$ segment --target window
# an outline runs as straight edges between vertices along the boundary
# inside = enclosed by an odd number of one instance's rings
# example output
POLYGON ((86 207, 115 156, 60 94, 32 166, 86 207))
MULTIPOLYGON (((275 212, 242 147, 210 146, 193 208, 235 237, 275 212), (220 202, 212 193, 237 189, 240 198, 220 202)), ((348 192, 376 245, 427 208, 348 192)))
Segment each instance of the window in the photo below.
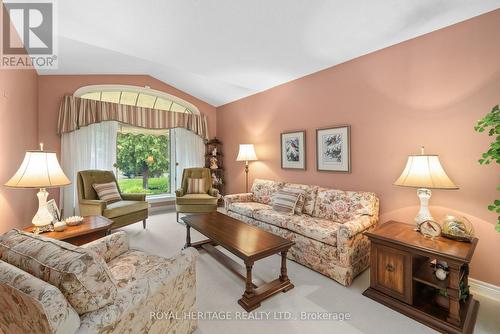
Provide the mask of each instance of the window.
MULTIPOLYGON (((177 133, 185 136, 180 129, 162 130, 138 128, 125 124, 119 124, 116 139, 116 162, 114 166, 120 188, 123 193, 145 193, 149 196, 164 196, 172 193, 176 186, 177 174, 183 172, 175 158, 176 154, 175 139, 177 133)), ((75 96, 88 99, 171 111, 183 113, 199 113, 198 109, 193 105, 174 96, 158 91, 147 88, 131 86, 101 85, 99 86, 89 86, 81 88, 75 92, 75 96)), ((180 165, 183 165, 183 157, 178 157, 181 161, 180 165)), ((196 151, 202 150, 198 144, 196 151)), ((201 156, 205 152, 198 152, 201 156)), ((186 142, 184 137, 181 142, 186 142)), ((184 146, 181 150, 185 150, 184 146)))

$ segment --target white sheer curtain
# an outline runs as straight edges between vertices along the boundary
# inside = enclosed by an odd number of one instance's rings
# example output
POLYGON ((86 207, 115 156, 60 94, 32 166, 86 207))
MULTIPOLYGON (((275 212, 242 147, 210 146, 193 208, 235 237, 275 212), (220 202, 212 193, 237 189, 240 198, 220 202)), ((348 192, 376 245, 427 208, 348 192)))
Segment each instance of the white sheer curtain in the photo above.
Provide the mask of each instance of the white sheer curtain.
POLYGON ((173 142, 175 152, 175 161, 177 161, 175 183, 176 189, 180 188, 180 185, 182 181, 182 173, 185 168, 196 167, 204 167, 205 144, 202 138, 189 130, 182 128, 174 128, 175 138, 173 142))
POLYGON ((61 206, 64 210, 64 216, 69 216, 74 215, 79 213, 76 181, 76 176, 78 171, 89 169, 94 169, 113 170, 113 165, 116 161, 116 142, 118 126, 118 122, 111 121, 93 124, 72 132, 63 134, 62 137, 61 158, 63 170, 71 181, 71 185, 62 188, 61 193, 61 206))

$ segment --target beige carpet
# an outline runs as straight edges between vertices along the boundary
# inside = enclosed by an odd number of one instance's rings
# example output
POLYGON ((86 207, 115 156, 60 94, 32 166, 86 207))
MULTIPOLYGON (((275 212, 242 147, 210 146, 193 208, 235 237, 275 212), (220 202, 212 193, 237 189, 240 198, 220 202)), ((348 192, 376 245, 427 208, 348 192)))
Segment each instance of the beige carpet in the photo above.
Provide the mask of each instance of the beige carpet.
MULTIPOLYGON (((296 287, 286 293, 280 293, 263 302, 261 307, 252 314, 256 317, 265 318, 268 314, 273 320, 252 319, 242 320, 246 313, 237 303, 244 289, 244 282, 216 261, 208 254, 201 251, 197 266, 197 302, 199 311, 204 312, 206 316, 220 317, 226 314, 234 319, 239 316, 240 320, 200 320, 198 329, 195 333, 204 334, 213 333, 221 334, 225 333, 252 334, 306 333, 308 334, 323 333, 435 333, 431 329, 363 296, 361 292, 369 286, 369 269, 359 276, 351 287, 347 288, 326 277, 292 261, 288 265, 290 278, 296 287), (349 313, 351 319, 342 321, 334 320, 300 320, 301 312, 309 312, 307 316, 323 315, 327 312, 338 312, 349 313), (295 317, 299 320, 278 320, 285 317, 295 317)), ((131 247, 166 257, 176 254, 185 243, 185 227, 175 222, 175 213, 168 212, 152 215, 149 220, 147 229, 143 230, 141 222, 122 229, 129 234, 131 247)), ((481 304, 475 333, 500 333, 500 318, 498 314, 500 303, 481 296, 477 296, 481 304)), ((280 258, 276 255, 257 262, 254 268, 255 277, 268 281, 278 277, 280 258)), ((195 231, 191 234, 194 241, 205 239, 195 231)))

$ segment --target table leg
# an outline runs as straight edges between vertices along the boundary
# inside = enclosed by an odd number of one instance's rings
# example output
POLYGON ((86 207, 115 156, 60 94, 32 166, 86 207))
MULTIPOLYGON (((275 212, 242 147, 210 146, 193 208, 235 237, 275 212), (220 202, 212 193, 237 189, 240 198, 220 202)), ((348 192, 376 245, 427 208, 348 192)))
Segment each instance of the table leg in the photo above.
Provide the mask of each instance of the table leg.
POLYGON ((249 297, 253 296, 254 292, 254 287, 252 279, 252 274, 253 262, 245 262, 246 270, 246 285, 245 294, 248 298, 249 297))
POLYGON ((281 252, 281 273, 280 278, 279 276, 281 282, 284 282, 288 280, 286 263, 287 257, 287 250, 281 252))
POLYGON ((189 224, 186 224, 186 243, 183 249, 185 249, 189 247, 191 247, 191 243, 190 228, 189 224))

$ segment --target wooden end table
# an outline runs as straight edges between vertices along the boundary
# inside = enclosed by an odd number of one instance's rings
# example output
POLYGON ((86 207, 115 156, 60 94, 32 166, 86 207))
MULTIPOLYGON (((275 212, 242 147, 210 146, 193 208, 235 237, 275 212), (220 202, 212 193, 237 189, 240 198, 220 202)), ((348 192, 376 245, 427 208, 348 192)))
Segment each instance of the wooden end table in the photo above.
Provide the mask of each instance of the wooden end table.
MULTIPOLYGON (((79 246, 103 237, 109 234, 113 221, 102 216, 86 216, 81 224, 77 226, 68 226, 64 231, 58 232, 45 232, 40 234, 42 236, 60 240, 79 246)), ((23 228, 23 231, 32 233, 34 226, 23 228)))
POLYGON ((255 227, 218 212, 204 214, 194 214, 182 218, 186 225, 187 233, 185 247, 203 248, 217 260, 246 282, 246 287, 242 298, 238 300, 239 305, 249 312, 259 307, 262 301, 280 292, 286 292, 294 287, 287 274, 286 261, 287 252, 294 242, 255 227), (273 281, 257 286, 252 279, 252 269, 255 261, 278 253, 281 254, 281 268, 279 277, 273 281), (191 227, 210 239, 191 244, 190 232, 191 227), (214 247, 219 245, 243 260, 245 264, 245 268, 214 247))
POLYGON ((451 240, 443 237, 428 238, 414 230, 416 226, 393 221, 377 226, 373 231, 365 233, 371 241, 371 248, 370 287, 362 294, 366 296, 441 332, 450 333, 472 333, 479 308, 479 302, 475 300, 471 294, 462 294, 461 286, 468 287, 469 264, 479 239, 475 238, 470 243, 451 240), (443 261, 447 263, 449 273, 444 281, 437 279, 430 264, 432 260, 443 261))

